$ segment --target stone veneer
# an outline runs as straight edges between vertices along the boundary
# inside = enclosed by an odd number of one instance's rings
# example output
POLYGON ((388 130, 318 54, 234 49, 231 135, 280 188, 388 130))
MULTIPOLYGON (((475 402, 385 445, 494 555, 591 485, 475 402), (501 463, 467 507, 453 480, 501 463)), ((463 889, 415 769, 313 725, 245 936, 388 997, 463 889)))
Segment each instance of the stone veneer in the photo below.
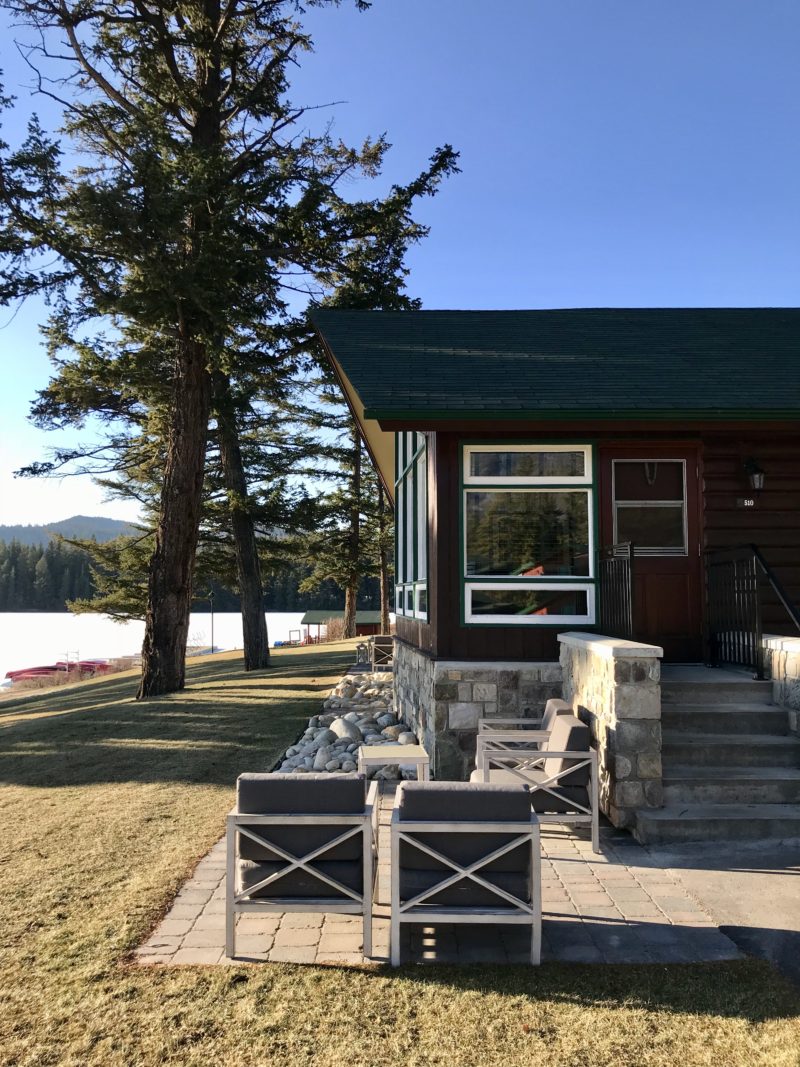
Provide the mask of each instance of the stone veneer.
POLYGON ((430 756, 432 776, 440 780, 466 780, 474 766, 475 742, 479 717, 539 717, 548 698, 561 695, 561 668, 557 663, 513 662, 500 661, 490 662, 435 660, 420 650, 396 639, 394 653, 395 693, 396 709, 400 717, 411 724, 430 756))
POLYGON ((774 704, 787 708, 790 728, 794 733, 800 734, 800 638, 765 635, 763 639, 766 673, 772 680, 772 696, 774 704))
POLYGON ((658 808, 663 807, 660 669, 661 648, 589 633, 565 633, 559 635, 564 699, 572 705, 577 715, 590 724, 598 749, 600 806, 615 826, 633 828, 636 810, 645 807, 658 808))

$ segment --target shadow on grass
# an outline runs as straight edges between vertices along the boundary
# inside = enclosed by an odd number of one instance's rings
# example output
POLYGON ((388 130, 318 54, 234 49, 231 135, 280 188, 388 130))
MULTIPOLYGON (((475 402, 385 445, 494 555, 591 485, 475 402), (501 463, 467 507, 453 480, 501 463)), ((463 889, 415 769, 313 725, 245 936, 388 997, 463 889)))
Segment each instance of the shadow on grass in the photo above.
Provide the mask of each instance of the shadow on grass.
POLYGON ((5 702, 1 711, 4 719, 19 715, 0 730, 0 781, 10 784, 55 788, 117 781, 178 781, 231 784, 241 770, 266 770, 298 735, 308 717, 317 712, 334 676, 340 674, 353 658, 349 650, 277 657, 274 668, 245 674, 237 662, 193 666, 187 676, 188 686, 178 694, 141 701, 134 700, 137 678, 113 679, 64 691, 52 690, 28 699, 5 702))

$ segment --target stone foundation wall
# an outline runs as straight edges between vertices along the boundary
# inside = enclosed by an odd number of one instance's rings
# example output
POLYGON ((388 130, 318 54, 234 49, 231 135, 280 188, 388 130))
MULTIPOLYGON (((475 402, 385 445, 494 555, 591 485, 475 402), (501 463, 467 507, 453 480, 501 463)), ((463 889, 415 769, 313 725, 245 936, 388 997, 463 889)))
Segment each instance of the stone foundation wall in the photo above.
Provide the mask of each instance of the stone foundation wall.
POLYGON ((394 655, 395 690, 398 715, 413 726, 421 742, 430 754, 432 775, 439 780, 466 780, 474 767, 475 747, 478 719, 485 717, 535 717, 541 715, 548 698, 561 695, 561 667, 555 663, 446 661, 434 660, 412 646, 396 639, 394 655))
POLYGON ((765 635, 763 642, 765 654, 765 665, 768 675, 772 680, 772 696, 774 704, 787 708, 790 728, 795 734, 800 734, 800 638, 793 638, 765 635))
POLYGON ((616 827, 633 827, 636 809, 644 807, 659 808, 663 805, 660 670, 661 648, 592 634, 566 633, 559 635, 564 699, 571 703, 577 715, 590 724, 598 751, 601 808, 616 827))

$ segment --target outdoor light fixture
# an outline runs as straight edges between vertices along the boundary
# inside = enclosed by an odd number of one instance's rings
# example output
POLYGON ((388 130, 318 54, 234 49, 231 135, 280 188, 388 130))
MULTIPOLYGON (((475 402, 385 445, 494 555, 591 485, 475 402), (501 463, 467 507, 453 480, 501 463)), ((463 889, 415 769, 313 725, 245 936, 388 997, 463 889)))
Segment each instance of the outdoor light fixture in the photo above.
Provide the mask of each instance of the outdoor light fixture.
POLYGON ((753 490, 758 493, 764 489, 765 472, 754 458, 750 457, 744 461, 744 469, 749 479, 750 484, 753 490))

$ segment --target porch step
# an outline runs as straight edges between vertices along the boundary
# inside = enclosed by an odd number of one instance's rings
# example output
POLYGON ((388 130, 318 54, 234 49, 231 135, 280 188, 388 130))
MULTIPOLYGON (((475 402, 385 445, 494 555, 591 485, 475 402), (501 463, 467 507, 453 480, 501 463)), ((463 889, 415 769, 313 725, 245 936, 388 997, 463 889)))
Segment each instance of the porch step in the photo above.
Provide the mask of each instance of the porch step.
POLYGON ((663 733, 663 746, 662 751, 665 774, 669 775, 671 768, 677 766, 754 767, 800 768, 800 740, 794 737, 765 734, 746 734, 712 733, 666 728, 663 733))
POLYGON ((768 681, 758 681, 743 677, 739 680, 722 682, 717 680, 701 681, 677 681, 667 678, 662 679, 661 689, 662 707, 666 704, 738 704, 743 702, 769 704, 772 699, 772 683, 768 681))
POLYGON ((789 730, 787 710, 770 704, 736 702, 730 704, 708 703, 662 704, 662 726, 670 730, 728 734, 734 736, 744 733, 751 734, 786 735, 789 730))
POLYGON ((767 767, 672 766, 664 775, 664 803, 671 807, 689 805, 719 805, 762 804, 795 805, 800 804, 800 769, 767 767))
POLYGON ((670 805, 660 809, 640 809, 637 815, 636 838, 646 844, 663 844, 693 841, 775 839, 800 837, 800 805, 770 804, 732 804, 728 805, 670 805))

